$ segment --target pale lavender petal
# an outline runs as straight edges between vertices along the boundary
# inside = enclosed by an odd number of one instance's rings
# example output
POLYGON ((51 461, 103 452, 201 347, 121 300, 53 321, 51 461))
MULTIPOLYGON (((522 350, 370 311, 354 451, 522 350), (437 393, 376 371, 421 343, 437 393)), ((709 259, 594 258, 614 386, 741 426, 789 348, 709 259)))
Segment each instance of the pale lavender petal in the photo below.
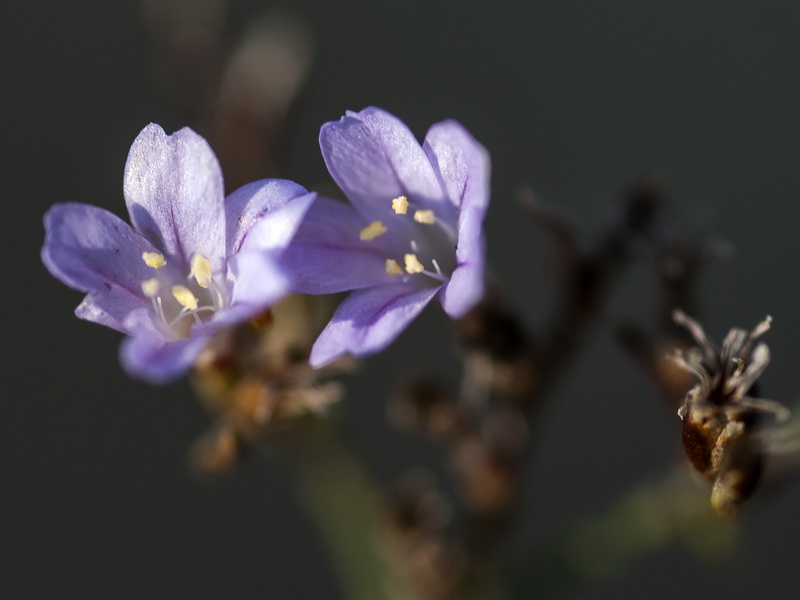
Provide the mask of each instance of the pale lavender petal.
POLYGON ((289 202, 283 207, 263 216, 252 227, 242 243, 240 250, 253 250, 266 251, 277 255, 284 251, 294 237, 307 211, 316 197, 316 193, 311 193, 289 202))
POLYGON ((429 161, 415 137, 404 123, 389 113, 376 108, 367 108, 358 113, 349 112, 337 122, 324 124, 320 133, 320 146, 327 166, 334 179, 359 212, 371 221, 392 214, 390 200, 404 194, 421 206, 436 207, 444 201, 444 193, 429 161))
POLYGON ((273 305, 288 292, 288 282, 287 277, 270 255, 266 253, 257 251, 246 251, 238 254, 232 259, 230 265, 234 280, 231 305, 217 313, 211 323, 214 327, 239 323, 252 317, 273 305))
POLYGON ((127 337, 123 342, 120 348, 120 359, 123 367, 129 375, 139 378, 154 384, 164 384, 179 378, 191 368, 209 340, 208 336, 195 336, 180 340, 167 342, 157 337, 144 336, 140 337, 127 337))
POLYGON ((458 239, 456 255, 458 265, 443 293, 441 299, 444 310, 453 318, 460 318, 482 298, 484 291, 484 275, 485 245, 482 232, 483 222, 490 198, 490 161, 488 153, 461 125, 454 121, 445 121, 431 127, 425 139, 424 148, 452 202, 460 211, 458 222, 458 239))
MULTIPOLYGON (((152 245, 123 221, 111 213, 100 208, 83 204, 67 203, 54 205, 46 214, 44 220, 46 235, 42 253, 43 262, 51 274, 67 285, 82 291, 100 294, 116 291, 116 298, 127 294, 133 304, 146 302, 141 290, 141 282, 152 277, 152 270, 142 261, 142 252, 154 250, 152 245)), ((104 310, 114 312, 110 305, 104 310)))
POLYGON ((221 169, 216 157, 207 142, 192 130, 184 128, 169 136, 157 125, 151 123, 140 133, 131 147, 124 174, 124 194, 132 222, 135 228, 152 242, 170 260, 178 260, 182 271, 188 272, 190 260, 196 252, 209 259, 215 272, 223 267, 225 255, 225 236, 224 191, 221 169))
POLYGON ((239 251, 247 237, 254 237, 247 244, 265 249, 285 247, 291 239, 304 215, 316 195, 308 192, 305 188, 288 180, 274 179, 266 179, 247 184, 236 190, 225 199, 226 228, 227 249, 229 257, 239 251), (251 230, 258 223, 259 229, 253 236, 249 236, 251 230))
POLYGON ((358 234, 368 222, 349 204, 321 197, 316 200, 307 213, 294 239, 281 258, 281 263, 291 278, 291 289, 297 292, 311 294, 326 294, 367 287, 387 283, 390 279, 385 272, 385 262, 389 254, 383 247, 381 237, 371 241, 362 241, 358 234))
POLYGON ((475 140, 465 128, 455 121, 449 120, 434 125, 428 130, 423 147, 451 201, 458 209, 467 205, 484 211, 488 208, 490 193, 489 182, 491 169, 489 154, 483 146, 475 140))
POLYGON ((438 291, 438 287, 420 289, 407 284, 400 283, 355 291, 338 307, 331 320, 314 344, 309 363, 316 368, 322 366, 346 354, 361 356, 372 354, 385 348, 395 339, 422 310, 438 291))
POLYGON ((126 325, 127 316, 137 310, 148 310, 151 303, 115 286, 105 292, 88 294, 75 310, 75 315, 79 318, 106 326, 129 335, 133 334, 126 325))
POLYGON ((391 278, 385 273, 386 259, 381 256, 353 249, 335 248, 324 249, 319 247, 301 246, 293 245, 281 259, 281 263, 290 275, 290 290, 306 294, 328 294, 385 284, 391 278))
POLYGON ((460 319, 483 297, 484 285, 485 243, 483 237, 483 212, 479 209, 466 209, 461 211, 459 222, 458 249, 456 251, 458 266, 451 276, 449 281, 442 292, 442 307, 447 314, 454 319, 460 319))
POLYGON ((443 291, 441 301, 445 312, 452 318, 462 318, 484 295, 485 243, 482 230, 485 211, 480 207, 465 206, 462 207, 459 219, 459 227, 458 246, 456 252, 458 266, 451 276, 450 280, 443 291))

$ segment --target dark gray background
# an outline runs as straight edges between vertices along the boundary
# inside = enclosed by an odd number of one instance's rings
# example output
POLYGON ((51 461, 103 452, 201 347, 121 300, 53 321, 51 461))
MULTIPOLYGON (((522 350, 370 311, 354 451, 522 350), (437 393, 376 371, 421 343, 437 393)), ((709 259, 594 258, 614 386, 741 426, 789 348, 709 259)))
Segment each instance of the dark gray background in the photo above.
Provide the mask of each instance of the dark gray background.
MULTIPOLYGON (((671 174, 674 212, 693 227, 730 241, 738 251, 732 260, 711 266, 702 286, 705 323, 718 338, 731 325, 751 326, 769 312, 776 320, 768 338, 775 358, 763 381, 767 395, 794 404, 797 388, 800 289, 797 284, 798 152, 800 128, 800 73, 797 68, 800 4, 791 0, 694 1, 382 2, 297 0, 291 8, 309 24, 318 50, 311 84, 297 114, 283 176, 311 186, 327 177, 316 143, 319 125, 349 110, 375 104, 396 113, 421 136, 430 123, 450 117, 460 120, 492 152, 493 202, 487 226, 489 258, 532 324, 543 319, 553 281, 543 236, 524 218, 512 200, 518 183, 529 183, 549 200, 571 210, 587 225, 603 221, 614 193, 648 170, 661 167, 671 174)), ((232 476, 211 484, 198 483, 187 471, 184 451, 208 424, 185 382, 157 389, 125 378, 117 363, 118 334, 72 318, 81 296, 51 279, 39 262, 43 212, 57 200, 98 204, 123 216, 122 170, 130 142, 151 120, 171 131, 184 125, 161 96, 154 73, 154 59, 137 2, 26 0, 2 8, 2 120, 4 227, 4 390, 0 404, 0 598, 339 598, 333 572, 292 490, 290 469, 279 460, 248 463, 232 476)), ((603 328, 581 355, 572 376, 557 391, 539 456, 531 469, 536 508, 515 542, 521 546, 556 533, 578 516, 602 509, 629 486, 668 467, 677 455, 677 421, 603 328), (620 424, 626 426, 625 444, 617 443, 620 424)), ((698 564, 679 546, 657 554, 618 578, 581 593, 579 598, 649 597, 774 597, 796 582, 799 485, 755 502, 745 511, 742 546, 732 562, 714 567, 698 564)), ((433 307, 387 352, 368 361, 363 375, 348 380, 350 396, 341 410, 348 438, 378 482, 392 482, 410 466, 437 456, 425 444, 387 429, 383 404, 401 366, 432 366, 451 343, 441 312, 433 307)), ((613 296, 608 315, 649 314, 650 281, 642 267, 613 296)), ((230 24, 235 30, 278 2, 234 1, 230 24)))

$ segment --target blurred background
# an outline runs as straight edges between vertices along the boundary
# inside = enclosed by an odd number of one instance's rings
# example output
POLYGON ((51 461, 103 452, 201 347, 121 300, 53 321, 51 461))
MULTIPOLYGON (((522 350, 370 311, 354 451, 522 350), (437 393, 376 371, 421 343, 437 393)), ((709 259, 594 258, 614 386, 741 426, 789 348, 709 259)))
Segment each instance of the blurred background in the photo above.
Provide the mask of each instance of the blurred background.
MULTIPOLYGON (((487 224, 488 260, 528 322, 537 327, 547 316, 554 283, 553 252, 545 236, 518 207, 517 192, 523 184, 591 230, 613 215, 619 192, 654 169, 670 179, 669 212, 686 230, 728 242, 734 251, 704 270, 699 299, 703 322, 717 340, 732 326, 750 327, 770 313, 775 325, 766 337, 775 357, 762 382, 763 395, 793 405, 798 399, 800 288, 796 275, 800 117, 800 4, 791 0, 628 1, 436 2, 201 0, 176 3, 198 21, 173 37, 168 2, 32 1, 11 3, 2 10, 2 169, 7 216, 2 255, 14 259, 4 303, 6 347, 3 372, 7 386, 0 409, 0 598, 265 598, 344 599, 344 592, 297 489, 292 463, 276 451, 215 481, 200 481, 187 466, 187 450, 210 422, 186 382, 158 388, 127 379, 116 360, 119 334, 72 317, 81 296, 49 277, 37 256, 43 239, 42 215, 54 201, 94 203, 126 218, 121 178, 130 143, 148 122, 159 123, 169 132, 190 124, 207 137, 222 157, 229 189, 255 169, 321 190, 333 190, 316 143, 320 124, 371 104, 399 115, 421 139, 430 123, 455 117, 489 149, 493 164, 493 198, 487 224), (218 88, 277 108, 260 122, 283 124, 267 134, 277 141, 269 153, 255 141, 251 152, 232 152, 219 123, 204 118, 202 104, 218 88), (207 59, 208 76, 196 77, 179 62, 168 62, 177 45, 207 59), (267 77, 267 82, 236 83, 242 72, 267 77)), ((653 276, 642 264, 629 272, 612 295, 597 331, 553 394, 529 476, 526 517, 510 543, 521 552, 564 531, 579 518, 602 512, 627 490, 681 461, 678 419, 616 342, 609 327, 619 317, 649 318, 653 310, 653 276)), ((795 582, 800 481, 757 495, 742 511, 739 545, 723 560, 706 561, 674 542, 573 594, 576 598, 774 596, 795 582)), ((429 464, 447 480, 435 448, 386 424, 386 400, 404 371, 429 370, 457 382, 451 330, 438 307, 432 307, 387 351, 366 361, 361 372, 343 379, 348 391, 335 416, 347 443, 377 486, 390 485, 415 464, 429 464)), ((253 123, 234 113, 226 131, 253 132, 253 123)))

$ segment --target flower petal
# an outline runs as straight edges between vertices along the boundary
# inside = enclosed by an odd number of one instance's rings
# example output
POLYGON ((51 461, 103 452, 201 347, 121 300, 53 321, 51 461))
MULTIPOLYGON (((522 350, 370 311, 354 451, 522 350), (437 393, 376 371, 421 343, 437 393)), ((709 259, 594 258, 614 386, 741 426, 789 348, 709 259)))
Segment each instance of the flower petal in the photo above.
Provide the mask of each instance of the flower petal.
POLYGON ((362 241, 358 235, 367 223, 363 217, 349 204, 320 196, 308 211, 294 239, 281 258, 281 263, 292 278, 290 286, 293 291, 310 294, 326 294, 367 287, 386 283, 391 281, 385 272, 385 261, 389 254, 385 251, 380 238, 370 241, 362 241))
POLYGON ((456 252, 458 265, 444 289, 441 298, 442 307, 451 318, 461 318, 483 297, 485 284, 484 276, 485 266, 485 244, 482 228, 485 211, 479 207, 463 206, 459 218, 459 229, 458 246, 456 252))
POLYGON ((101 293, 89 293, 75 310, 75 315, 79 318, 106 326, 131 336, 134 332, 130 331, 126 323, 128 315, 137 310, 149 310, 150 305, 141 298, 134 296, 127 291, 116 287, 101 293))
POLYGON ((86 204, 55 204, 44 217, 45 239, 42 249, 42 261, 52 275, 72 288, 99 295, 114 292, 114 297, 121 303, 119 307, 114 307, 114 302, 103 301, 105 312, 122 319, 131 306, 149 305, 141 291, 141 282, 152 276, 152 271, 142 260, 142 252, 152 251, 153 247, 120 218, 106 210, 86 204))
POLYGON ((120 359, 123 367, 129 375, 156 384, 168 383, 180 377, 191 368, 209 340, 209 336, 195 336, 180 340, 167 342, 158 337, 144 336, 142 337, 127 337, 122 343, 120 350, 120 359))
POLYGON ((316 196, 301 186, 288 180, 274 179, 266 179, 247 184, 230 194, 225 200, 227 252, 230 257, 240 250, 245 240, 248 239, 248 246, 266 249, 282 249, 289 243, 304 215, 316 196), (254 226, 258 226, 257 231, 249 235, 254 226))
POLYGON ((392 115, 378 108, 367 108, 358 113, 349 112, 337 122, 326 123, 320 131, 320 146, 327 166, 334 179, 359 212, 371 221, 391 214, 390 200, 404 194, 424 208, 434 208, 444 202, 444 194, 431 165, 416 138, 404 123, 392 115))
POLYGON ((482 298, 484 291, 485 244, 482 231, 483 223, 490 197, 490 160, 487 151, 456 121, 445 121, 431 127, 424 142, 424 149, 451 201, 460 211, 458 227, 458 241, 456 255, 458 265, 441 297, 442 305, 447 314, 453 318, 460 318, 482 298))
POLYGON ((358 357, 378 352, 388 346, 422 310, 438 291, 438 286, 421 290, 410 285, 400 283, 355 291, 341 303, 329 323, 317 339, 312 349, 310 363, 312 367, 320 367, 348 353, 358 357))
POLYGON ((218 312, 210 324, 217 328, 222 325, 231 325, 239 323, 252 317, 273 305, 288 292, 288 278, 268 253, 257 251, 247 251, 238 253, 230 262, 232 274, 235 279, 233 287, 231 306, 218 312))
POLYGON ((434 125, 428 130, 423 147, 441 183, 453 204, 458 208, 462 208, 466 204, 476 208, 480 207, 485 211, 488 207, 490 194, 489 183, 491 166, 489 155, 485 148, 475 140, 469 132, 456 121, 448 120, 434 125))
POLYGON ((124 176, 124 194, 133 226, 152 242, 160 252, 179 262, 180 270, 188 272, 191 258, 197 252, 210 261, 215 271, 222 268, 225 256, 225 217, 223 205, 224 193, 222 174, 216 157, 206 141, 188 127, 168 136, 158 125, 150 124, 137 137, 130 150, 124 176))

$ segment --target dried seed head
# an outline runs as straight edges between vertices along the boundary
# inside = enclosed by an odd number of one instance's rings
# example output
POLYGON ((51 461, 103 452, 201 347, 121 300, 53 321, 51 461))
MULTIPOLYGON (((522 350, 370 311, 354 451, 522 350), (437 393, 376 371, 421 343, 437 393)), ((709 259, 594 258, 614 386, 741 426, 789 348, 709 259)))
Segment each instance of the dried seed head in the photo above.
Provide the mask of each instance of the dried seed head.
POLYGON ((700 324, 679 311, 674 311, 674 320, 688 329, 699 346, 683 352, 677 351, 672 356, 673 360, 699 381, 687 394, 678 414, 682 421, 682 438, 687 457, 695 469, 714 482, 711 500, 712 506, 720 516, 730 518, 736 515, 741 504, 755 491, 761 475, 764 453, 757 433, 762 415, 771 415, 778 423, 787 420, 790 412, 781 404, 775 401, 749 396, 770 360, 769 348, 763 343, 754 346, 756 340, 770 328, 771 318, 767 317, 750 332, 736 328, 729 330, 720 348, 707 336, 700 324))

